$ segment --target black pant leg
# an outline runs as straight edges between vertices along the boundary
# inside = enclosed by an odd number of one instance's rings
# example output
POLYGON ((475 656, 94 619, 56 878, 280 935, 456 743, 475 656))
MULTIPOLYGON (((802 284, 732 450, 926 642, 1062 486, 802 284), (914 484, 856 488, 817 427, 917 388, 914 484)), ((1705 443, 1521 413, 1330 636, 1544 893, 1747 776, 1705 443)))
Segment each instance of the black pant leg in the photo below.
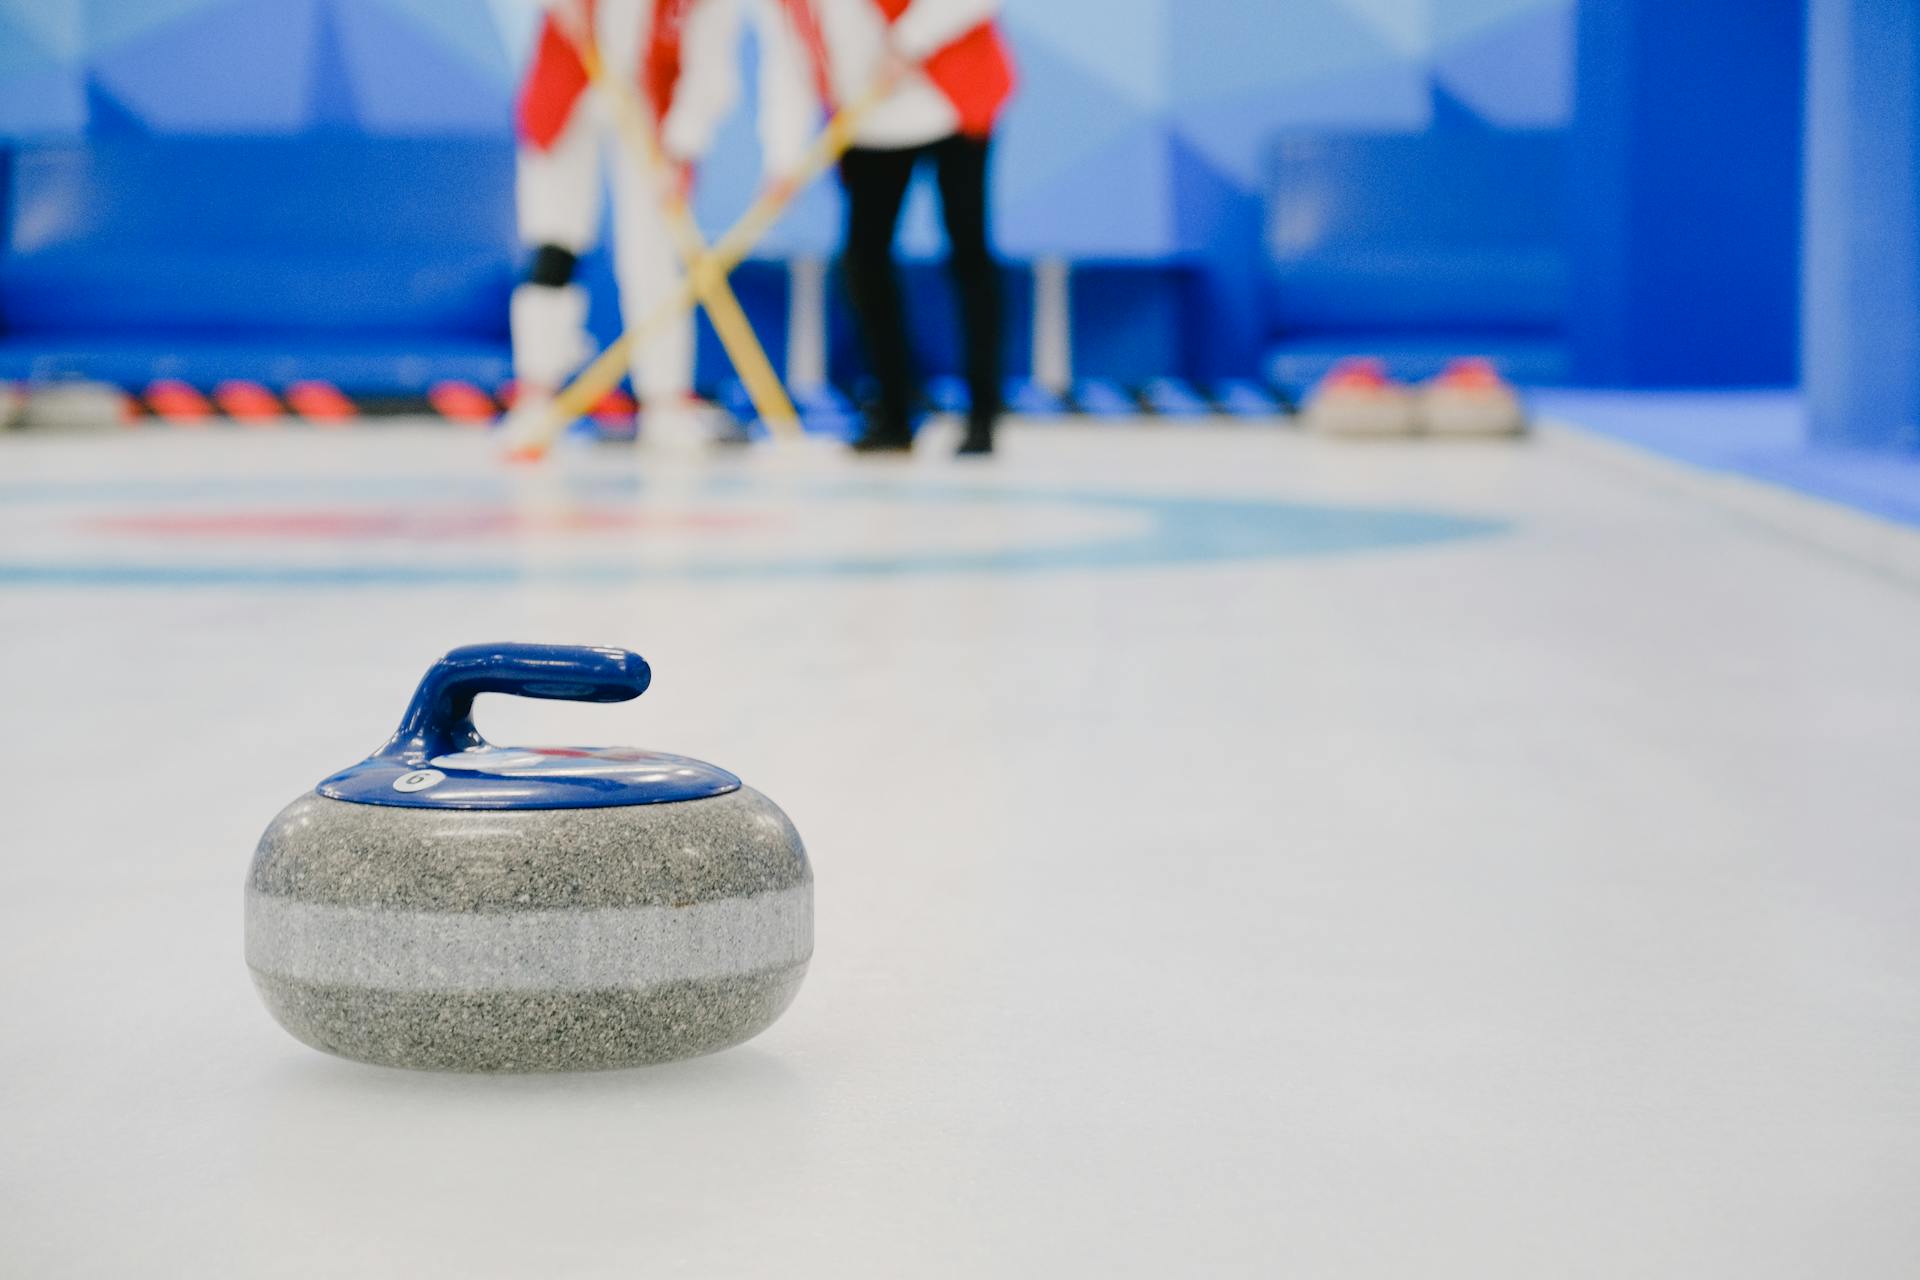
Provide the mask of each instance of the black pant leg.
POLYGON ((965 367, 971 403, 970 423, 977 430, 990 430, 1000 410, 1001 390, 1002 307, 999 270, 990 246, 988 223, 988 167, 990 140, 958 135, 940 142, 934 147, 943 216, 950 246, 949 266, 958 303, 965 344, 965 367))
POLYGON ((915 389, 910 342, 894 258, 894 240, 901 207, 914 167, 925 149, 872 149, 855 147, 846 152, 839 165, 846 201, 844 266, 849 292, 868 362, 880 386, 879 416, 869 429, 884 436, 908 435, 915 389))

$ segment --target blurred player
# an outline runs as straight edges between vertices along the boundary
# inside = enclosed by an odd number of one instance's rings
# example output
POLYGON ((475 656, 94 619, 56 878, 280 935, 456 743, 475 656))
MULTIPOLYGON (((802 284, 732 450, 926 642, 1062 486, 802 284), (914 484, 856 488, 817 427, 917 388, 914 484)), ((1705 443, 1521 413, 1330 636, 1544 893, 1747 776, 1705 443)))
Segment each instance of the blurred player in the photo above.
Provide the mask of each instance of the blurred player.
POLYGON ((911 446, 911 414, 919 396, 892 248, 900 211, 912 173, 923 161, 932 164, 938 184, 963 332, 970 408, 961 454, 989 453, 1000 406, 1001 317, 998 274, 988 235, 988 159, 993 125, 1013 86, 1013 65, 994 22, 999 0, 760 0, 785 16, 780 39, 766 42, 789 70, 768 76, 764 92, 785 91, 787 105, 773 109, 782 140, 769 145, 768 169, 789 173, 814 110, 809 99, 818 96, 830 110, 861 99, 877 84, 892 90, 862 121, 839 169, 846 196, 845 270, 867 356, 879 385, 879 400, 856 449, 863 451, 905 450, 911 446))
MULTIPOLYGON (((544 416, 555 393, 589 354, 586 294, 574 280, 577 259, 599 239, 603 160, 612 174, 615 266, 624 326, 632 328, 680 284, 681 272, 664 220, 665 201, 687 197, 693 168, 738 94, 736 43, 740 0, 550 0, 520 101, 517 198, 521 239, 531 253, 528 274, 512 297, 510 323, 517 394, 513 418, 544 416), (585 39, 595 40, 608 75, 634 83, 653 118, 668 174, 649 172, 621 145, 610 116, 588 91, 588 76, 575 50, 585 39)), ((692 396, 695 321, 689 313, 636 346, 631 374, 648 440, 686 443, 706 438, 701 414, 692 396)))

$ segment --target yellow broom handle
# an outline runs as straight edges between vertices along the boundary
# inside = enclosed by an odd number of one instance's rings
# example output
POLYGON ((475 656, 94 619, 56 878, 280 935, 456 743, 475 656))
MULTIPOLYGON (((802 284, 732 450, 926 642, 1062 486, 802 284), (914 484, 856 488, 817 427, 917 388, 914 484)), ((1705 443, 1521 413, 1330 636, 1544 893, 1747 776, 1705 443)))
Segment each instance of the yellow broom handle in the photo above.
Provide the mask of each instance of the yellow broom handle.
POLYGON ((834 164, 851 145, 861 119, 892 90, 890 85, 880 84, 853 103, 840 109, 810 144, 790 184, 783 189, 764 191, 712 248, 687 266, 687 275, 682 284, 584 369, 555 399, 548 414, 525 441, 513 445, 511 456, 529 460, 543 456, 570 422, 587 413, 619 382, 631 346, 667 323, 697 299, 697 282, 711 274, 723 279, 754 248, 802 190, 834 164))
MULTIPOLYGON (((666 222, 682 263, 689 268, 707 253, 706 245, 686 203, 672 187, 668 167, 655 142, 652 123, 632 90, 622 81, 607 74, 596 44, 588 39, 574 46, 590 81, 611 105, 615 123, 634 163, 653 175, 664 196, 666 222)), ((697 282, 696 295, 704 307, 759 416, 776 435, 792 438, 800 434, 799 418, 780 380, 724 275, 697 282)))

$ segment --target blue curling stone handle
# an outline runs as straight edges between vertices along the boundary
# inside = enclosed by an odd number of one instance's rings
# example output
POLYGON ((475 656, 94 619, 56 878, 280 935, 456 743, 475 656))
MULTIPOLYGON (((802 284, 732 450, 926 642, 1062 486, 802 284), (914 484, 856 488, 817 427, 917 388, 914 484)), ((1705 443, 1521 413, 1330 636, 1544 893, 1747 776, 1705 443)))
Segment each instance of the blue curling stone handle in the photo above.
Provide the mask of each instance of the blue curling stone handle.
POLYGON ((723 769, 683 757, 626 748, 503 748, 487 743, 471 720, 474 698, 488 692, 536 698, 611 703, 636 698, 650 686, 651 670, 641 655, 619 648, 505 643, 467 646, 449 652, 424 675, 395 733, 375 755, 324 780, 316 789, 321 796, 358 803, 440 809, 540 809, 617 806, 698 799, 736 790, 741 780, 723 769))

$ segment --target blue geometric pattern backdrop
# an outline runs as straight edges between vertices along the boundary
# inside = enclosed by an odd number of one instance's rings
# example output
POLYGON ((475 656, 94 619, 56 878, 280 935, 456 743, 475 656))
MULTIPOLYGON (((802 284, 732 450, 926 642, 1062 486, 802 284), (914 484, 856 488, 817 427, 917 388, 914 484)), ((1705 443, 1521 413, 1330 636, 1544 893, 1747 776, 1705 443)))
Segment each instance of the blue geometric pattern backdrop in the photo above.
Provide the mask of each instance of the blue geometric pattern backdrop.
MULTIPOLYGON (((1499 127, 1550 128, 1565 124, 1571 100, 1571 0, 1008 0, 1004 20, 1020 61, 1021 91, 1005 123, 999 213, 1008 253, 1151 258, 1193 250, 1197 228, 1180 219, 1179 175, 1197 168, 1233 192, 1256 192, 1262 148, 1277 129, 1302 125, 1420 130, 1431 117, 1435 94, 1499 127)), ((134 132, 256 135, 345 130, 385 136, 497 135, 504 138, 536 7, 532 0, 0 0, 0 138, 134 132)))
POLYGON ((535 7, 528 0, 0 0, 0 136, 35 140, 58 134, 175 133, 214 135, 275 135, 339 129, 384 135, 502 134, 535 7))
MULTIPOLYGON (((1557 130, 1567 124, 1571 101, 1573 0, 1007 0, 1003 18, 1020 66, 1021 90, 1005 121, 998 152, 997 237, 1011 259, 1055 253, 1072 259, 1196 265, 1221 285, 1220 313, 1254 330, 1257 302, 1234 294, 1233 278, 1256 275, 1262 162, 1275 131, 1300 127, 1423 132, 1437 116, 1476 119, 1495 129, 1557 130)), ((148 134, 509 138, 512 101, 538 12, 534 0, 0 0, 0 144, 148 134)), ((703 219, 719 224, 746 202, 758 180, 748 102, 728 125, 700 183, 703 219)), ((823 185, 765 247, 767 256, 828 249, 834 241, 834 196, 823 185)), ((940 242, 930 200, 921 192, 911 200, 903 238, 909 253, 933 253, 940 242)))

